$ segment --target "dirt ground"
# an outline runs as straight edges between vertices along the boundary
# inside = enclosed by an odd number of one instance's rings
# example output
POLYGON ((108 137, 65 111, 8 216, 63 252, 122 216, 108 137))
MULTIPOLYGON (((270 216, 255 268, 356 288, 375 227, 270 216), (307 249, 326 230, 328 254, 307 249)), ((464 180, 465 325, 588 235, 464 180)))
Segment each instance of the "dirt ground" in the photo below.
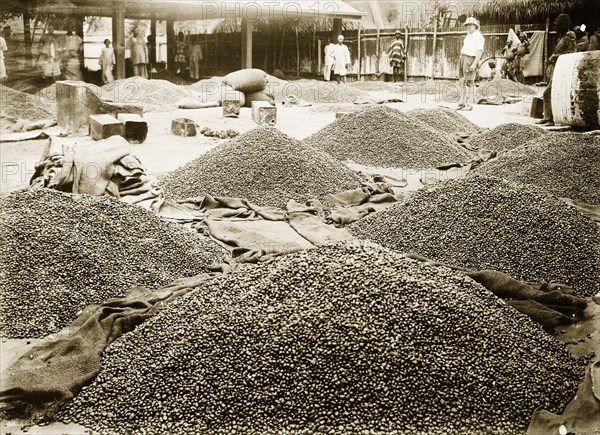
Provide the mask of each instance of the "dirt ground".
MULTIPOLYGON (((196 158, 219 144, 221 140, 202 136, 188 137, 179 137, 171 134, 170 127, 172 119, 184 117, 194 120, 201 128, 206 126, 214 130, 233 129, 243 133, 255 127, 249 108, 242 108, 239 118, 223 118, 221 107, 190 110, 177 109, 169 112, 150 112, 143 114, 149 125, 148 137, 143 144, 132 145, 133 154, 139 157, 149 174, 157 176, 171 171, 196 158)), ((34 165, 39 159, 46 140, 30 140, 28 141, 0 143, 0 163, 1 167, 0 192, 4 193, 16 190, 27 186, 34 171, 34 165)), ((313 107, 293 108, 279 105, 277 115, 277 128, 287 134, 300 140, 314 133, 335 120, 335 112, 319 112, 313 107)), ((444 96, 443 87, 435 86, 431 85, 411 85, 395 88, 397 95, 405 102, 387 104, 403 112, 416 108, 453 107, 454 103, 444 96)), ((491 128, 507 122, 517 122, 530 125, 535 121, 530 117, 521 115, 522 103, 498 106, 476 105, 471 112, 461 112, 473 122, 483 128, 491 128)))

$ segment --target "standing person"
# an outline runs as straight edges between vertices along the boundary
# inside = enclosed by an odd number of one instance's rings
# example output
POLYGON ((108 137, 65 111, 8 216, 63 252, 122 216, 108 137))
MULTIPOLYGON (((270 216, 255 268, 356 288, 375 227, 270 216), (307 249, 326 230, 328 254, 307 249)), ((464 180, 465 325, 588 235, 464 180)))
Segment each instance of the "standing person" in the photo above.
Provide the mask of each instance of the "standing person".
POLYGON ((588 51, 591 51, 600 50, 600 26, 596 25, 594 29, 594 26, 590 26, 592 30, 590 33, 588 51))
POLYGON ((404 64, 406 57, 406 53, 404 43, 402 39, 402 34, 400 30, 395 30, 395 39, 390 46, 388 50, 388 54, 390 61, 390 65, 393 70, 394 83, 399 81, 400 73, 404 68, 404 64))
POLYGON ((105 39, 104 42, 105 47, 102 48, 101 53, 99 59, 99 64, 102 70, 102 81, 104 84, 114 82, 112 70, 115 63, 114 49, 110 46, 112 42, 108 39, 105 39))
POLYGON ((506 44, 501 53, 504 58, 504 62, 501 69, 502 78, 505 78, 511 80, 516 81, 515 73, 514 68, 514 63, 516 52, 516 48, 512 46, 513 44, 512 39, 508 39, 506 44))
POLYGON ((519 37, 519 44, 518 44, 515 52, 514 67, 514 73, 516 81, 520 83, 524 83, 525 81, 523 71, 523 60, 524 56, 530 53, 529 46, 530 42, 525 32, 517 32, 517 36, 519 37))
POLYGON ((351 62, 349 49, 344 43, 344 36, 339 34, 338 38, 338 43, 335 47, 335 54, 334 73, 336 76, 338 85, 342 81, 346 84, 346 79, 347 71, 350 67, 351 62))
POLYGON ((189 61, 190 77, 195 80, 200 80, 200 63, 203 58, 203 55, 201 46, 201 42, 198 36, 195 36, 190 46, 189 51, 189 61))
POLYGON ((576 39, 574 32, 570 31, 570 16, 567 14, 560 14, 554 22, 554 26, 559 36, 559 40, 553 53, 548 60, 546 73, 548 84, 543 94, 544 114, 543 119, 535 123, 548 126, 553 126, 554 124, 551 101, 552 85, 552 79, 556 62, 560 55, 569 53, 573 53, 577 52, 576 39))
POLYGON ((585 31, 585 25, 580 26, 576 26, 573 30, 575 34, 576 38, 577 51, 580 52, 588 51, 590 43, 589 37, 585 31))
POLYGON ((188 48, 185 39, 184 33, 180 31, 178 34, 175 46, 175 56, 174 61, 177 66, 177 74, 183 74, 187 66, 187 52, 188 48))
POLYGON ((335 45, 332 38, 330 38, 329 43, 324 50, 325 57, 324 64, 324 78, 327 82, 331 80, 331 73, 335 63, 336 43, 335 45))
POLYGON ((474 82, 479 62, 483 52, 485 40, 479 29, 480 27, 478 21, 473 17, 468 17, 464 24, 467 29, 467 34, 465 37, 461 51, 459 62, 459 85, 461 89, 460 99, 457 110, 472 110, 472 105, 469 101, 474 101, 475 97, 474 95, 475 91, 474 82))
POLYGON ((147 70, 148 58, 148 49, 144 38, 141 34, 140 29, 136 27, 133 32, 133 36, 128 41, 128 47, 130 51, 133 68, 133 75, 147 78, 148 76, 147 70))
POLYGON ((4 52, 8 49, 5 38, 1 36, 0 37, 0 82, 2 82, 6 80, 7 76, 7 74, 5 62, 5 57, 4 52))
POLYGON ((63 59, 64 75, 66 80, 82 80, 80 57, 82 50, 83 42, 82 38, 77 35, 71 27, 68 29, 63 41, 63 52, 64 54, 63 59))
POLYGON ((54 33, 54 27, 50 24, 47 28, 47 33, 40 38, 39 45, 39 58, 41 62, 43 70, 43 78, 54 80, 61 75, 61 69, 58 54, 60 49, 59 44, 59 40, 54 33))

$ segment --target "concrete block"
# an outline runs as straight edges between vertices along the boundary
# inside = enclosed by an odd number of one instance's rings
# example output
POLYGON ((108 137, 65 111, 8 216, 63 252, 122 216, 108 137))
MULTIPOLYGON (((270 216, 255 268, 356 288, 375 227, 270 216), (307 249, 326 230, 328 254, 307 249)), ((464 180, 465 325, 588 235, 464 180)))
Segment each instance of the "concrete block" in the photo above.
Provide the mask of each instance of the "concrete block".
POLYGON ((125 113, 117 114, 117 119, 124 124, 124 136, 127 141, 131 143, 143 143, 147 136, 148 131, 148 127, 147 123, 140 115, 136 114, 125 113))
POLYGON ((240 100, 227 100, 227 99, 222 101, 223 113, 223 117, 232 117, 236 118, 239 117, 241 104, 240 106, 240 100))
POLYGON ((99 140, 106 139, 114 135, 123 136, 124 132, 124 125, 119 120, 108 114, 102 114, 98 115, 89 115, 89 133, 93 140, 99 140))
POLYGON ((255 122, 260 125, 266 124, 267 125, 275 125, 277 117, 277 108, 269 103, 261 101, 252 101, 252 117, 255 122))
POLYGON ((180 136, 196 136, 197 132, 196 129, 196 124, 193 120, 185 118, 178 118, 172 120, 171 130, 173 134, 180 136))
POLYGON ((135 113, 139 115, 143 115, 143 108, 139 105, 108 102, 102 100, 102 93, 101 89, 87 83, 78 81, 57 81, 56 86, 57 116, 57 121, 58 125, 74 134, 87 135, 89 130, 89 119, 90 115, 103 114, 109 114, 115 116, 119 113, 135 113))

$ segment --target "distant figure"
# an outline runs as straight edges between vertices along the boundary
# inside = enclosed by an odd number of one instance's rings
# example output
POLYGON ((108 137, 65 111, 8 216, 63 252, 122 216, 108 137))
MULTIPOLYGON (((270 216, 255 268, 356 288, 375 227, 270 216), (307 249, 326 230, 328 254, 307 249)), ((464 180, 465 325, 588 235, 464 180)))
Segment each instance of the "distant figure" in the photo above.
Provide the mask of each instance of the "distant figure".
POLYGON ((52 25, 49 25, 47 29, 47 33, 40 38, 39 45, 39 57, 43 70, 43 78, 54 80, 60 77, 61 73, 60 61, 58 56, 60 47, 58 38, 54 33, 54 29, 52 25))
POLYGON ((467 29, 467 34, 465 37, 459 60, 459 83, 461 90, 461 95, 457 110, 472 110, 472 105, 469 101, 474 101, 475 97, 474 95, 475 91, 474 82, 476 76, 479 63, 483 52, 485 40, 483 36, 479 30, 480 28, 478 21, 473 17, 469 17, 464 24, 467 29))
POLYGON ((200 64, 203 57, 202 49, 200 40, 196 36, 192 42, 189 48, 189 61, 190 77, 195 80, 200 80, 200 64))
POLYGON ((400 72, 404 70, 404 65, 406 57, 406 53, 404 43, 402 39, 402 34, 400 30, 396 30, 395 35, 395 39, 392 43, 388 50, 388 54, 390 61, 390 65, 393 69, 394 82, 399 82, 400 72))
POLYGON ((514 74, 516 81, 520 83, 524 83, 525 81, 523 73, 523 57, 530 53, 529 46, 530 43, 526 33, 524 32, 517 31, 517 35, 520 41, 516 48, 515 52, 514 65, 514 74))
POLYGON ((128 47, 131 53, 131 59, 133 67, 133 75, 147 78, 148 76, 147 70, 148 58, 148 49, 145 41, 140 32, 139 28, 134 28, 133 35, 128 41, 128 47))
POLYGON ((580 52, 588 51, 589 49, 590 41, 588 37, 587 33, 585 33, 585 24, 582 30, 582 26, 576 26, 573 30, 575 34, 576 38, 577 51, 580 52))
POLYGON ((82 80, 81 66, 80 59, 80 55, 83 49, 83 42, 82 38, 78 36, 72 28, 69 27, 63 41, 63 59, 64 75, 66 80, 74 80, 78 81, 82 80))
POLYGON ((535 123, 548 126, 553 126, 554 124, 551 101, 552 85, 553 74, 557 59, 564 54, 577 52, 575 32, 570 31, 570 16, 567 14, 560 14, 554 22, 554 26, 559 36, 559 40, 553 53, 548 60, 546 73, 548 84, 543 94, 544 110, 543 119, 535 123))
POLYGON ((513 43, 512 39, 508 39, 506 44, 504 48, 502 49, 501 54, 504 58, 504 62, 501 69, 501 74, 503 78, 511 80, 516 81, 516 78, 514 68, 514 62, 516 54, 516 47, 513 47, 513 43))
POLYGON ((496 76, 496 69, 497 65, 496 58, 493 58, 488 61, 488 65, 490 69, 490 80, 493 80, 496 76))
POLYGON ((589 42, 588 51, 591 51, 600 50, 600 26, 595 26, 597 27, 590 26, 592 30, 589 38, 589 42))
POLYGON ((111 42, 109 39, 105 39, 104 42, 105 47, 102 48, 101 53, 99 59, 99 65, 101 66, 102 74, 102 81, 104 84, 114 82, 114 79, 112 71, 115 61, 114 49, 111 46, 111 42))
POLYGON ((174 61, 177 66, 177 74, 183 74, 187 66, 187 52, 188 48, 185 39, 184 33, 180 31, 178 34, 177 39, 175 46, 175 56, 174 61))
POLYGON ((335 47, 335 56, 334 73, 336 76, 338 85, 342 81, 346 84, 346 75, 351 63, 350 54, 348 47, 344 43, 344 36, 339 34, 338 39, 338 43, 335 47))
POLYGON ((325 56, 324 63, 324 78, 327 82, 331 80, 331 73, 335 63, 336 43, 335 45, 332 38, 330 38, 329 44, 325 47, 324 52, 325 56))
POLYGON ((4 52, 8 49, 5 38, 1 36, 0 37, 0 82, 5 81, 7 77, 7 73, 5 63, 5 57, 4 52))

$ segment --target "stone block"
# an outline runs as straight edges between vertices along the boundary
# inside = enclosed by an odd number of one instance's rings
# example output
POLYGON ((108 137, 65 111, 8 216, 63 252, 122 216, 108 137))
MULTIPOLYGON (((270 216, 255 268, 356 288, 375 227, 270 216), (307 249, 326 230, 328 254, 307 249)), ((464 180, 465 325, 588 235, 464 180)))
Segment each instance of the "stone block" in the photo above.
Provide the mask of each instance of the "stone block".
POLYGON ((275 125, 277 118, 277 108, 269 103, 261 101, 252 101, 252 117, 255 122, 260 125, 275 125))
POLYGON ((98 140, 106 139, 114 135, 123 136, 124 132, 124 126, 121 121, 110 115, 106 114, 101 114, 97 115, 89 115, 89 133, 93 140, 98 140))
POLYGON ((117 115, 117 119, 123 123, 124 127, 124 136, 127 141, 131 143, 143 143, 147 136, 148 131, 148 127, 147 123, 141 116, 137 114, 125 113, 121 113, 117 115))

